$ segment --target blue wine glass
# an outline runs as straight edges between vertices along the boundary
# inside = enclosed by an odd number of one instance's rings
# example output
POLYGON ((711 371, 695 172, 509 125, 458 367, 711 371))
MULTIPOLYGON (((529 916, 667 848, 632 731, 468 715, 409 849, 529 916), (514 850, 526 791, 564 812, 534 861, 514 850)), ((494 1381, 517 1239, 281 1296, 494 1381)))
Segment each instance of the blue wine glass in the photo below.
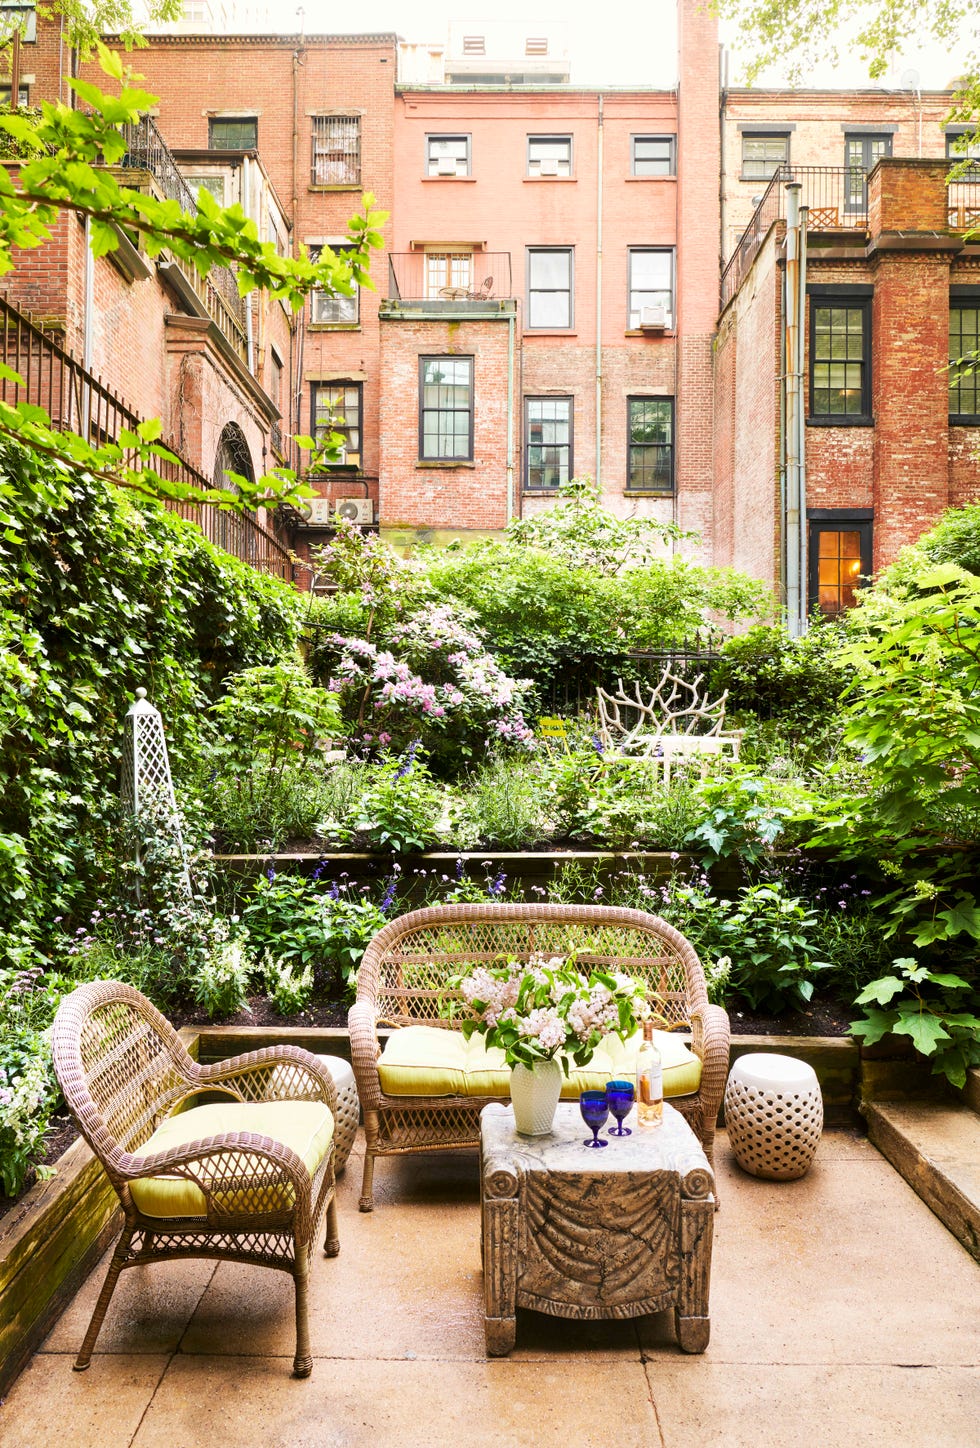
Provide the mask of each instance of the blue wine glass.
POLYGON ((605 1091, 583 1091, 580 1096, 580 1110, 583 1118, 592 1131, 593 1139, 582 1144, 595 1148, 605 1148, 609 1142, 598 1137, 599 1128, 608 1120, 609 1110, 605 1091))
POLYGON ((635 1097, 635 1089, 633 1083, 627 1080, 617 1079, 606 1083, 606 1099, 610 1112, 618 1124, 610 1129, 610 1135, 623 1136, 632 1134, 631 1129, 623 1127, 623 1122, 631 1110, 635 1097))

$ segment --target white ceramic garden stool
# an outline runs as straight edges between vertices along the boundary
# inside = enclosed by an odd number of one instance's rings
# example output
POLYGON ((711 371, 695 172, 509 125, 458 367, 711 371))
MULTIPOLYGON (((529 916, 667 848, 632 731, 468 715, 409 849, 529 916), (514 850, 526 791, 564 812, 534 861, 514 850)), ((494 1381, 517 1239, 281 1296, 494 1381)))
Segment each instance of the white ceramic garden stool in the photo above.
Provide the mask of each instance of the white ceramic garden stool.
POLYGON ((723 1102, 729 1141, 738 1164, 752 1176, 776 1180, 791 1180, 804 1176, 813 1161, 823 1126, 823 1101, 814 1068, 795 1058, 776 1054, 752 1053, 738 1058, 729 1075, 723 1102))
POLYGON ((337 1091, 337 1113, 334 1138, 335 1146, 334 1165, 336 1174, 343 1171, 347 1163, 356 1134, 359 1120, 359 1102, 352 1065, 342 1058, 317 1053, 316 1058, 330 1073, 337 1091))

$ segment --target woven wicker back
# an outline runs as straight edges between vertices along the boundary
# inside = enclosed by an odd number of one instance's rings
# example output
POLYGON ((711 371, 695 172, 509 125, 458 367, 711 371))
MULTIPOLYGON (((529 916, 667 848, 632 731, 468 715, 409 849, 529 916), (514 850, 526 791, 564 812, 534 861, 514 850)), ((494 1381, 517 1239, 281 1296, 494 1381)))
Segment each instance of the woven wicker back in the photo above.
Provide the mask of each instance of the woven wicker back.
POLYGON ((190 1061, 173 1028, 141 994, 130 987, 116 982, 97 982, 79 987, 61 1002, 52 1031, 52 1048, 55 1071, 67 1105, 98 1155, 115 1145, 130 1153, 138 1150, 176 1101, 187 1092, 190 1061))
POLYGON ((397 1026, 409 1024, 450 1025, 439 1013, 439 1002, 446 998, 445 981, 474 964, 516 959, 525 960, 533 954, 573 956, 583 971, 595 966, 611 967, 642 981, 661 998, 660 1009, 672 1026, 686 1024, 695 1005, 707 1003, 702 968, 690 944, 666 922, 643 912, 596 906, 458 905, 415 911, 392 922, 369 945, 358 978, 358 998, 374 999, 377 1023, 397 1026))

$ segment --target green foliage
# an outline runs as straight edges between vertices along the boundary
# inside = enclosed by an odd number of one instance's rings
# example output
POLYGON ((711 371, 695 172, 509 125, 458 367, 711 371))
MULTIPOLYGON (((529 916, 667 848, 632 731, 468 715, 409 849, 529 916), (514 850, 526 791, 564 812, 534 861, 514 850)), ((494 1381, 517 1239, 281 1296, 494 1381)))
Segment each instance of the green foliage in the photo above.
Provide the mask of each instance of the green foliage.
POLYGON ((802 638, 791 638, 782 625, 757 625, 725 642, 720 660, 712 668, 711 685, 713 695, 728 689, 727 708, 730 714, 765 720, 779 719, 797 736, 807 736, 837 714, 840 699, 852 676, 842 661, 843 631, 833 623, 814 624, 802 638))
POLYGON ((918 540, 917 550, 934 563, 949 563, 956 564, 971 574, 980 576, 980 504, 972 503, 959 508, 948 510, 938 524, 918 540))
POLYGON ((455 836, 464 847, 473 844, 497 845, 506 849, 526 848, 547 837, 541 783, 537 770, 527 757, 496 757, 476 771, 465 784, 455 825, 455 836))
POLYGON ((45 979, 39 967, 21 972, 0 969, 0 1191, 12 1197, 19 1193, 42 1150, 58 1094, 51 1066, 46 1032, 62 995, 61 984, 45 979))
POLYGON ((285 1017, 301 1013, 309 1004, 313 994, 314 976, 312 965, 308 963, 301 969, 294 961, 270 954, 266 955, 263 964, 263 972, 266 989, 278 1014, 285 1017))
POLYGON ((85 909, 98 893, 112 854, 119 765, 125 714, 138 686, 145 686, 163 715, 177 772, 197 743, 200 707, 216 695, 229 672, 271 660, 296 646, 299 601, 292 589, 210 546, 194 526, 150 503, 138 507, 99 482, 77 474, 68 487, 57 470, 8 443, 0 447, 0 507, 16 525, 17 543, 0 544, 0 931, 11 963, 33 964, 52 916, 85 909))
POLYGON ((663 553, 666 544, 686 536, 673 524, 662 524, 653 519, 639 518, 619 519, 601 505, 601 488, 590 478, 576 478, 558 488, 558 502, 548 508, 525 518, 513 518, 507 525, 507 536, 513 542, 545 552, 576 568, 585 568, 605 574, 613 574, 653 561, 663 553))
POLYGON ((403 757, 385 758, 373 771, 359 802, 355 828, 369 848, 382 852, 418 852, 431 846, 437 839, 443 804, 442 794, 432 779, 415 742, 403 757))
POLYGON ((188 983, 194 999, 205 1008, 210 1017, 232 1015, 249 1010, 248 996, 252 967, 240 939, 230 938, 219 943, 197 966, 190 976, 188 983))
POLYGON ((783 834, 786 820, 792 810, 774 799, 771 783, 734 768, 706 779, 694 789, 702 811, 700 821, 685 836, 685 845, 699 853, 706 862, 712 863, 735 854, 748 863, 757 863, 783 834))
POLYGON ((921 1054, 932 1059, 933 1074, 943 1074, 954 1086, 963 1087, 967 1069, 980 1063, 980 1017, 976 1012, 980 1005, 975 982, 947 972, 934 972, 921 965, 913 957, 894 960, 894 973, 872 982, 858 995, 855 1004, 865 1007, 865 1017, 851 1024, 852 1033, 871 1045, 889 1034, 908 1036, 921 1054))

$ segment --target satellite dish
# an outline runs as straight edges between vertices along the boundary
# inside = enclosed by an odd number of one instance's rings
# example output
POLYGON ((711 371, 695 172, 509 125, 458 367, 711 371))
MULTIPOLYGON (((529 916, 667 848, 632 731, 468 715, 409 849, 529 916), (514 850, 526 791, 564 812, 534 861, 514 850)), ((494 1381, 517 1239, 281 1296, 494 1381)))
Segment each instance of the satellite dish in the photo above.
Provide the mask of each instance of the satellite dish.
POLYGON ((904 70, 900 77, 900 86, 917 92, 920 88, 920 73, 918 69, 911 67, 904 70))

